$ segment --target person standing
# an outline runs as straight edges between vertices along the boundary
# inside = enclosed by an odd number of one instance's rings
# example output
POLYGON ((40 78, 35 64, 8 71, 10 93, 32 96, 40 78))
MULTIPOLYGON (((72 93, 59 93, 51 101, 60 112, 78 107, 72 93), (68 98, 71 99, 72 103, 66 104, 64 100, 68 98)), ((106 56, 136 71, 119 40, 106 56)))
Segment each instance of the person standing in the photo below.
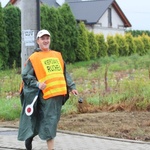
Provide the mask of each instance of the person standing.
POLYGON ((20 95, 21 97, 22 111, 21 113, 18 134, 18 140, 25 141, 25 146, 27 150, 32 150, 32 143, 33 139, 37 134, 43 141, 44 139, 47 143, 48 150, 54 150, 54 139, 56 135, 57 127, 58 123, 60 119, 62 105, 64 104, 65 98, 67 97, 68 89, 73 95, 78 95, 75 84, 72 80, 69 74, 66 70, 65 64, 63 59, 61 53, 50 49, 51 37, 49 30, 41 29, 37 34, 36 41, 39 46, 39 50, 33 53, 29 58, 22 72, 23 87, 20 95), (25 113, 26 106, 32 102, 39 89, 40 91, 37 100, 34 105, 34 111, 32 115, 28 117, 25 113))

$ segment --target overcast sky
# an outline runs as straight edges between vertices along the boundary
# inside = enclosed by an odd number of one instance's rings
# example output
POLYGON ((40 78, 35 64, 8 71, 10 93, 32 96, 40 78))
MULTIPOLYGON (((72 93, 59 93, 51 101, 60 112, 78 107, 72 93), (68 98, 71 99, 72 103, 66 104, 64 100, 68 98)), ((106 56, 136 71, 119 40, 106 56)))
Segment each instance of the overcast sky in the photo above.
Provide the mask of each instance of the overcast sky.
MULTIPOLYGON (((116 0, 116 1, 129 21, 132 25, 132 29, 135 30, 150 30, 150 0, 144 0, 140 1, 136 0, 116 0)), ((9 0, 0 0, 2 4, 2 7, 4 7, 9 0)))
POLYGON ((116 0, 116 1, 124 13, 126 17, 127 17, 129 21, 132 25, 132 29, 134 30, 138 29, 139 30, 150 30, 150 0, 140 0, 142 1, 134 0, 116 0))

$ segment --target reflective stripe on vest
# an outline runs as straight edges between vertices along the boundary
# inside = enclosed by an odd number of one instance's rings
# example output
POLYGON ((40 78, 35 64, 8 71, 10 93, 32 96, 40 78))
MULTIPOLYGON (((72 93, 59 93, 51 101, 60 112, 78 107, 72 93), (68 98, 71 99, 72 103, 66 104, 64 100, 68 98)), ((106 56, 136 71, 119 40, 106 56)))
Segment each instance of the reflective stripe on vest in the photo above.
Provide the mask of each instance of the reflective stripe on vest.
POLYGON ((46 87, 43 91, 43 97, 44 99, 48 99, 48 98, 61 95, 65 95, 67 93, 65 77, 64 76, 64 63, 61 54, 58 52, 50 50, 51 51, 45 52, 41 52, 43 51, 33 53, 29 58, 32 64, 35 71, 36 76, 39 82, 44 82, 46 83, 46 87))

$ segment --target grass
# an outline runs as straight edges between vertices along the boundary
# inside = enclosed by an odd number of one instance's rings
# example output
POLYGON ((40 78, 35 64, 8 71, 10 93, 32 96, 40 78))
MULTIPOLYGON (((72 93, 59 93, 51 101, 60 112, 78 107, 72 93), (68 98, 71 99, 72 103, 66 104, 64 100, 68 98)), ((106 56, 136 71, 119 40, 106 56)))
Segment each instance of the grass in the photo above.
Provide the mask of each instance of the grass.
MULTIPOLYGON (((134 55, 129 57, 118 57, 114 56, 102 58, 95 60, 84 62, 79 62, 72 64, 67 64, 67 69, 70 74, 75 82, 76 82, 76 86, 79 92, 79 97, 83 98, 85 103, 82 106, 88 110, 87 107, 93 107, 97 106, 98 109, 102 109, 104 107, 117 104, 118 105, 123 105, 125 109, 132 105, 134 109, 142 110, 146 110, 149 108, 150 104, 150 55, 142 56, 134 55)), ((18 73, 20 69, 14 68, 11 70, 0 71, 0 119, 12 120, 18 118, 20 114, 21 110, 21 106, 19 98, 19 86, 21 82, 21 77, 20 73, 18 73)), ((70 98, 64 106, 63 105, 62 112, 63 114, 74 113, 78 113, 80 112, 78 104, 78 97, 71 95, 70 98)))
POLYGON ((17 118, 19 118, 21 110, 20 103, 19 99, 17 98, 10 98, 12 99, 8 98, 10 99, 1 99, 0 104, 1 104, 0 109, 0 113, 1 111, 0 115, 0 119, 3 120, 13 120, 17 118))

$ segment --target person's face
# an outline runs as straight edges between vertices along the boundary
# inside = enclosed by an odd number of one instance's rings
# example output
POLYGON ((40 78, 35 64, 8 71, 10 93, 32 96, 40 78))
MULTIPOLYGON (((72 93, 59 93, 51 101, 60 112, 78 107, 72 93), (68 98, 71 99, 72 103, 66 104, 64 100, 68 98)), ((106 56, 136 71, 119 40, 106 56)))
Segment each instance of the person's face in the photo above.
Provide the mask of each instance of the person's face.
POLYGON ((43 35, 43 36, 37 39, 37 44, 38 44, 40 49, 43 51, 48 51, 49 50, 50 42, 50 36, 46 35, 43 35))

